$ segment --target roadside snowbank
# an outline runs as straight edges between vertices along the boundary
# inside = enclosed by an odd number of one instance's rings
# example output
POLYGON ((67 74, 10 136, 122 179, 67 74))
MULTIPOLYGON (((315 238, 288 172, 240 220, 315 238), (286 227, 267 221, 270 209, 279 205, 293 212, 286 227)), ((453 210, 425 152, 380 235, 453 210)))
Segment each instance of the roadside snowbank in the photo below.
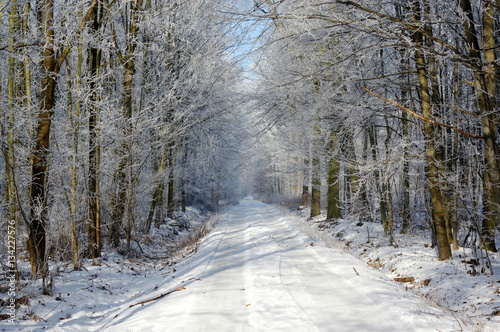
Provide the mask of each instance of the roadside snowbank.
MULTIPOLYGON (((40 331, 50 329, 69 320, 76 322, 83 327, 88 326, 90 330, 95 321, 105 316, 112 315, 120 306, 150 293, 161 287, 176 270, 176 262, 196 252, 196 241, 209 232, 216 222, 219 215, 207 216, 194 209, 188 209, 187 213, 175 215, 175 220, 169 220, 157 228, 152 227, 148 234, 143 235, 131 244, 132 250, 126 255, 122 255, 112 250, 104 250, 100 259, 95 260, 83 259, 81 270, 74 270, 71 263, 66 261, 49 261, 51 270, 52 296, 41 295, 41 282, 29 280, 29 264, 26 260, 19 263, 19 268, 22 273, 22 289, 18 290, 16 296, 16 324, 9 325, 7 320, 0 320, 0 331, 40 331)), ((0 293, 3 303, 0 307, 0 315, 6 311, 4 304, 9 300, 7 294, 3 288, 0 293)))

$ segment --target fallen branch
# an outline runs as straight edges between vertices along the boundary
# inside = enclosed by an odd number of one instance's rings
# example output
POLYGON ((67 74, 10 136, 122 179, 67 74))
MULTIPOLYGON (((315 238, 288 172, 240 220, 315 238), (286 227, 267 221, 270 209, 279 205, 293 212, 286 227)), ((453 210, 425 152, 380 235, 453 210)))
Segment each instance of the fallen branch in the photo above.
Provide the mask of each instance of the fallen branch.
POLYGON ((143 305, 149 302, 151 302, 157 300, 166 296, 174 292, 181 291, 187 289, 184 287, 180 287, 180 288, 164 293, 156 297, 140 302, 129 306, 129 308, 133 307, 137 305, 143 305))
POLYGON ((413 277, 401 277, 397 278, 395 278, 393 279, 397 282, 407 283, 408 282, 414 282, 415 280, 415 278, 413 277))

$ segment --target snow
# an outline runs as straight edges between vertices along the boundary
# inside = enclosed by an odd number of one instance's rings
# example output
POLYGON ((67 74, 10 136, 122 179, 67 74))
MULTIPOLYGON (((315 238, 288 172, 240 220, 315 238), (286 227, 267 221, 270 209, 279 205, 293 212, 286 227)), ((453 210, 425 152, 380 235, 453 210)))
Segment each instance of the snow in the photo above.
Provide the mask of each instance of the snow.
MULTIPOLYGON (((158 262, 150 261, 127 260, 118 255, 108 253, 100 266, 86 265, 86 270, 60 273, 63 277, 54 284, 60 301, 40 298, 40 305, 31 304, 30 310, 44 320, 37 322, 24 320, 17 326, 4 326, 3 330, 39 331, 149 331, 424 331, 499 331, 499 320, 492 319, 474 323, 452 311, 440 308, 432 299, 446 292, 451 302, 464 298, 490 302, 489 310, 498 304, 498 280, 491 276, 472 276, 461 270, 454 262, 439 262, 431 254, 433 250, 422 245, 422 250, 413 252, 406 248, 374 244, 377 237, 381 237, 375 224, 371 224, 372 243, 366 243, 365 229, 344 221, 327 227, 318 222, 306 223, 302 218, 285 214, 272 206, 247 198, 222 215, 213 231, 197 244, 179 253, 178 257, 158 262), (400 283, 392 280, 398 276, 415 278, 414 283, 400 283), (427 286, 420 286, 425 279, 431 279, 427 286), (142 305, 138 303, 162 296, 142 305), (342 236, 334 236, 342 230, 342 236)), ((484 314, 483 308, 469 315, 484 314)))
POLYGON ((415 232, 407 235, 395 234, 395 245, 390 245, 381 224, 368 222, 364 223, 345 220, 325 221, 324 215, 306 223, 305 217, 289 216, 290 219, 294 219, 303 232, 316 239, 324 241, 330 247, 335 247, 360 259, 369 266, 383 273, 392 280, 411 277, 413 281, 402 284, 406 291, 416 294, 426 303, 444 308, 453 316, 460 325, 460 329, 478 331, 500 331, 500 254, 465 248, 453 252, 454 258, 446 261, 437 261, 437 248, 431 248, 431 240, 425 234, 419 235, 415 232), (489 263, 494 274, 490 274, 489 263))

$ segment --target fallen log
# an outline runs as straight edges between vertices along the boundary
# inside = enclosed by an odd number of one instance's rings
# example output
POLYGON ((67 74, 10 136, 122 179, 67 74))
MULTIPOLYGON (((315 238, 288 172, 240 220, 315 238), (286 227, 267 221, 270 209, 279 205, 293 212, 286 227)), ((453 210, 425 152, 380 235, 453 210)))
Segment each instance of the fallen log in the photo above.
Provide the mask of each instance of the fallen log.
POLYGON ((135 304, 130 305, 129 308, 132 307, 139 305, 143 305, 149 302, 151 302, 157 300, 166 296, 174 292, 181 291, 187 288, 183 287, 183 286, 179 288, 162 294, 156 297, 146 300, 140 302, 135 304))

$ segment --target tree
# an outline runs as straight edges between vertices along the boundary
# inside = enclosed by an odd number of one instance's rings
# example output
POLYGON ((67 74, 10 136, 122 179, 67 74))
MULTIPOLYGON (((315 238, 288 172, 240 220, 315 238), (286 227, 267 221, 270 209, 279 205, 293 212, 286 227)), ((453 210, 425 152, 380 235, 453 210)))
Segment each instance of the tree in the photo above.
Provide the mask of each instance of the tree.
POLYGON ((497 142, 498 111, 496 110, 497 80, 495 73, 495 12, 493 5, 487 1, 481 1, 479 13, 483 16, 479 18, 479 22, 475 20, 470 0, 460 0, 459 4, 464 16, 463 23, 465 36, 473 72, 478 104, 483 128, 484 150, 484 160, 485 168, 483 176, 484 186, 484 215, 482 223, 481 235, 483 239, 484 246, 491 251, 496 251, 495 239, 495 225, 499 216, 500 192, 500 167, 498 163, 500 152, 497 142), (482 18, 482 46, 479 40, 480 33, 476 32, 475 25, 480 23, 482 18))
MULTIPOLYGON (((443 205, 443 197, 439 186, 440 182, 439 175, 440 163, 443 162, 441 153, 437 151, 435 143, 436 130, 435 125, 432 121, 433 117, 432 112, 432 106, 428 76, 428 64, 421 49, 424 43, 422 33, 417 29, 412 36, 413 40, 416 45, 415 55, 421 100, 421 106, 424 125, 424 133, 426 148, 427 174, 430 190, 432 209, 432 216, 433 228, 437 241, 439 251, 438 256, 440 260, 446 260, 452 256, 448 234, 446 230, 445 213, 443 205)), ((414 1, 412 6, 414 22, 416 25, 421 24, 421 10, 419 1, 414 1)))
POLYGON ((6 218, 25 220, 26 224, 18 223, 21 239, 25 225, 29 234, 28 245, 31 257, 33 277, 42 277, 46 294, 50 291, 45 279, 49 272, 47 252, 62 259, 72 259, 74 269, 79 269, 81 256, 98 258, 107 238, 120 248, 123 234, 130 254, 134 249, 129 246, 137 233, 162 224, 165 214, 175 218, 177 210, 191 203, 211 207, 221 199, 241 195, 236 174, 241 171, 241 152, 235 151, 247 130, 234 134, 243 121, 236 113, 242 111, 244 82, 238 60, 231 55, 238 24, 225 3, 216 4, 203 0, 185 2, 137 1, 124 4, 97 0, 85 3, 71 1, 61 4, 48 0, 33 8, 26 1, 23 9, 17 1, 8 3, 0 33, 11 38, 0 44, 0 55, 2 59, 0 113, 2 156, 0 162, 3 177, 0 185, 5 194, 0 202, 6 218), (154 216, 144 220, 138 217, 151 212, 154 216))
MULTIPOLYGON (((300 85, 316 80, 322 88, 318 98, 345 110, 322 114, 321 122, 332 121, 339 136, 338 149, 332 148, 325 158, 330 161, 329 178, 330 197, 336 197, 337 189, 330 184, 340 183, 340 207, 350 207, 349 214, 357 214, 362 218, 381 221, 391 242, 394 227, 406 233, 410 227, 425 224, 426 219, 418 220, 418 211, 426 211, 440 260, 451 258, 450 244, 457 248, 460 231, 472 227, 481 234, 482 246, 495 252, 494 237, 498 214, 498 163, 496 94, 495 59, 495 19, 498 12, 489 1, 446 3, 428 0, 411 0, 403 2, 355 1, 314 2, 292 1, 259 3, 256 9, 259 18, 279 23, 279 28, 270 31, 264 53, 270 55, 263 76, 274 70, 273 84, 265 83, 263 90, 273 90, 274 100, 284 100, 286 93, 280 87, 285 86, 300 95, 300 85), (476 166, 483 168, 482 177, 469 177, 466 184, 458 179, 476 166), (482 216, 479 226, 470 223, 470 217, 461 205, 474 209, 482 216), (274 49, 281 47, 280 63, 271 59, 274 49), (479 181, 484 182, 484 190, 474 191, 479 181), (469 102, 472 93, 477 96, 477 104, 469 102), (310 45, 323 45, 319 51, 310 45), (338 171, 335 160, 340 160, 338 171)), ((277 112, 281 112, 279 127, 291 122, 285 107, 276 107, 276 102, 269 102, 267 114, 272 124, 276 125, 277 112)), ((302 103, 295 103, 297 110, 302 116, 310 111, 312 103, 303 98, 302 103)), ((331 202, 329 216, 334 214, 331 202)))
MULTIPOLYGON (((88 163, 89 167, 88 176, 88 218, 89 222, 88 229, 89 247, 88 249, 90 258, 94 259, 100 257, 102 248, 101 233, 101 220, 100 197, 99 175, 100 153, 98 124, 99 126, 99 97, 97 79, 98 81, 99 68, 101 65, 101 50, 95 46, 90 48, 88 61, 90 74, 91 78, 89 84, 89 89, 91 92, 88 127, 89 133, 89 142, 88 163)), ((92 23, 91 28, 95 36, 101 28, 101 23, 103 16, 103 3, 99 1, 92 14, 92 23)))
POLYGON ((337 219, 341 217, 340 200, 340 182, 339 184, 340 163, 338 159, 338 152, 334 151, 338 148, 338 139, 337 134, 333 128, 330 134, 330 145, 328 171, 328 180, 327 203, 327 219, 337 219))
POLYGON ((318 124, 314 128, 312 150, 312 178, 311 185, 312 189, 311 200, 311 209, 310 218, 313 218, 321 214, 321 161, 320 163, 321 158, 320 154, 321 152, 321 130, 318 124))
MULTIPOLYGON (((41 276, 45 281, 48 271, 46 252, 46 238, 47 216, 46 206, 47 190, 47 179, 49 168, 47 157, 49 152, 51 122, 55 103, 55 91, 57 84, 57 77, 66 58, 70 51, 70 45, 56 58, 54 40, 53 20, 54 16, 54 3, 50 0, 44 0, 42 4, 40 24, 44 46, 42 55, 43 59, 42 67, 44 71, 42 80, 40 98, 40 110, 37 124, 35 146, 32 152, 32 175, 30 193, 30 216, 28 247, 29 251, 33 277, 41 276)), ((81 33, 97 2, 93 0, 84 17, 77 33, 81 33)))

